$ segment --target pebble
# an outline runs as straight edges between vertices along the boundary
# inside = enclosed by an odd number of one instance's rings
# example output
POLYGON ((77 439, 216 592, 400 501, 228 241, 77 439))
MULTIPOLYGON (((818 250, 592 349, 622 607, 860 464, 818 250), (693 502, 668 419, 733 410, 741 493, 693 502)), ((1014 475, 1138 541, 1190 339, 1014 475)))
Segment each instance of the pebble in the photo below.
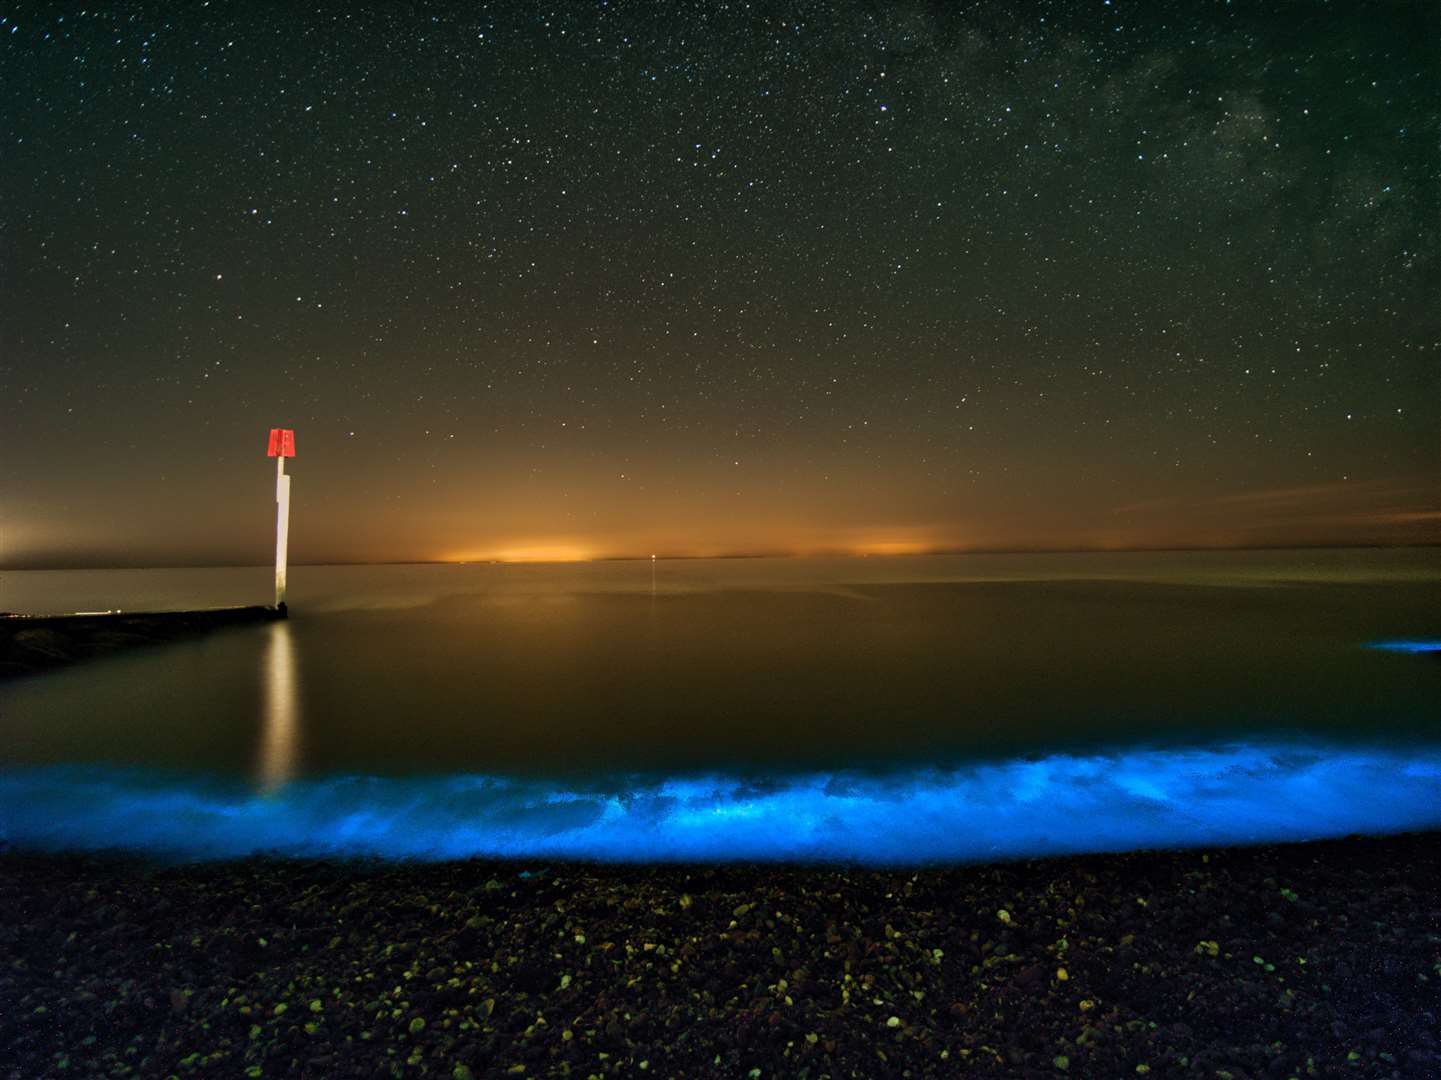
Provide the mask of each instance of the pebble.
POLYGON ((284 1075, 391 1076, 391 1065, 451 1076, 636 1074, 667 1076, 890 1076, 937 1080, 963 1074, 1115 1076, 1225 1069, 1235 1077, 1308 1075, 1307 1054, 1319 1075, 1371 1068, 1400 1076, 1436 1073, 1434 946, 1423 896, 1402 886, 1441 877, 1434 834, 1213 853, 1150 853, 905 873, 820 867, 585 867, 524 879, 500 863, 353 866, 265 861, 163 868, 57 856, 0 855, 0 999, 20 1007, 0 1010, 1 1078, 70 1075, 284 1075), (1284 881, 1338 931, 1317 936, 1308 917, 1268 918, 1297 905, 1263 880, 1284 881), (874 1022, 893 1033, 876 1045, 874 1022))

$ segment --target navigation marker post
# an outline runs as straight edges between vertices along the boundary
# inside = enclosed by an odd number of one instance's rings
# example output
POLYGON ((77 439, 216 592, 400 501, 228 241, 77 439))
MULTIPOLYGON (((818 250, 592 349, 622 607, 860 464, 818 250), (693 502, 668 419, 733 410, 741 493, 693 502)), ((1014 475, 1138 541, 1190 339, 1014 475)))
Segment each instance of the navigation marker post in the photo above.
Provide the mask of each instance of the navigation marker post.
POLYGON ((280 614, 286 614, 286 585, 290 489, 291 477, 285 474, 284 463, 286 458, 295 456, 294 429, 272 428, 269 434, 267 456, 276 458, 276 492, 277 514, 275 570, 275 607, 280 614))

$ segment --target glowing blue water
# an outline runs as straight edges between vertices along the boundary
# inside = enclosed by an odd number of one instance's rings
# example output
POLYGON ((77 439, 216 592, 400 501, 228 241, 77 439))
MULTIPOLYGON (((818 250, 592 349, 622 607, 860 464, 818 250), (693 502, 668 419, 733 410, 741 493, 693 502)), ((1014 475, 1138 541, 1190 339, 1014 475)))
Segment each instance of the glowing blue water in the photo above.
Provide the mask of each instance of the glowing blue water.
POLYGON ((1411 653, 1418 653, 1441 652, 1441 641, 1431 640, 1390 640, 1370 643, 1369 647, 1373 649, 1411 653))
POLYGON ((155 770, 73 765, 13 768, 0 772, 0 837, 14 845, 51 850, 121 848, 180 860, 231 857, 267 852, 289 855, 443 859, 483 856, 649 861, 793 860, 909 865, 1149 848, 1252 843, 1441 828, 1441 746, 1368 748, 1316 743, 1274 742, 1072 755, 885 773, 814 773, 761 777, 716 774, 679 777, 610 776, 582 786, 483 775, 301 778, 265 795, 237 781, 155 770))
MULTIPOLYGON (((276 852, 314 856, 582 858, 624 860, 829 860, 900 865, 1148 847, 1180 847, 1441 828, 1441 636, 1441 549, 1419 552, 1251 553, 862 560, 747 560, 666 564, 655 589, 649 563, 532 567, 359 567, 296 570, 293 619, 134 652, 5 685, 0 718, 0 840, 42 849, 123 847, 175 859, 276 852)), ((6 583, 34 600, 94 608, 219 603, 265 584, 264 570, 79 574, 65 594, 52 575, 6 583)))

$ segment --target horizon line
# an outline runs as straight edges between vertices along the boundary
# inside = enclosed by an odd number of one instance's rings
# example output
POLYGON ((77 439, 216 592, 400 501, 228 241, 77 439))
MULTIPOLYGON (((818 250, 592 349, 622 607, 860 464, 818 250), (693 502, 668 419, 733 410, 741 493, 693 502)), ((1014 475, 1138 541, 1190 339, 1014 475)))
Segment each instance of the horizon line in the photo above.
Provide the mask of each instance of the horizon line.
MULTIPOLYGON (((323 560, 289 563, 293 567, 386 566, 541 565, 565 565, 578 563, 768 559, 845 558, 861 559, 980 555, 1148 554, 1210 552, 1358 550, 1441 548, 1441 540, 1419 540, 1410 542, 1225 545, 1174 545, 1123 547, 1039 547, 939 548, 900 552, 867 552, 844 550, 731 552, 699 555, 664 553, 628 555, 607 555, 574 559, 423 559, 323 560)), ((271 561, 238 563, 207 560, 203 561, 112 564, 38 564, 0 567, 0 573, 184 569, 260 568, 272 566, 271 561)))

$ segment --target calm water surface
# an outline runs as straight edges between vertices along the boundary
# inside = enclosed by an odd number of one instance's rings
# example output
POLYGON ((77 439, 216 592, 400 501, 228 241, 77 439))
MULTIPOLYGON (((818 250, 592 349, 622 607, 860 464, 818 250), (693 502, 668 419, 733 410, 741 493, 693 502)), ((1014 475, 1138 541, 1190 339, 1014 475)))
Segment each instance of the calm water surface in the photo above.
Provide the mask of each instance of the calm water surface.
MULTIPOLYGON (((1399 767, 1418 812, 1441 793, 1441 658, 1365 648, 1380 639, 1441 640, 1441 550, 673 561, 536 566, 295 567, 291 574, 291 620, 133 652, 7 684, 0 691, 8 798, 0 789, 0 832, 39 828, 36 806, 69 784, 158 790, 156 776, 204 776, 210 795, 166 795, 235 806, 241 789, 263 797, 304 801, 333 834, 339 817, 357 826, 354 808, 315 809, 359 776, 384 788, 339 799, 357 805, 395 805, 446 801, 451 841, 456 821, 511 822, 522 836, 558 838, 596 830, 619 798, 634 830, 645 824, 625 799, 686 777, 723 777, 730 793, 695 820, 716 847, 787 815, 835 823, 828 844, 793 849, 820 855, 854 852, 856 807, 916 797, 915 778, 951 770, 943 789, 973 815, 980 792, 1038 783, 1097 793, 1097 774, 1129 800, 1177 809, 1158 778, 1180 769, 1205 792, 1259 746, 1306 755, 1307 770, 1355 752, 1371 763, 1331 785, 1357 784, 1357 796, 1399 767), (492 777, 485 806, 461 806, 434 785, 461 777, 492 777), (865 785, 905 776, 904 794, 845 796, 834 785, 839 774, 865 785), (979 782, 977 769, 1028 769, 1007 781, 979 782), (1086 763, 1130 756, 1130 778, 1086 763), (796 795, 806 784, 827 786, 819 808, 796 795), (955 770, 969 770, 969 795, 957 796, 955 770), (1197 767, 1195 753, 1231 753, 1197 767), (735 784, 773 785, 737 796, 735 784)), ((0 610, 168 609, 265 601, 270 581, 264 567, 215 570, 7 573, 0 577, 0 610)), ((932 831, 956 827, 961 809, 941 811, 931 805, 932 831)), ((673 790, 656 806, 690 805, 673 790)))

